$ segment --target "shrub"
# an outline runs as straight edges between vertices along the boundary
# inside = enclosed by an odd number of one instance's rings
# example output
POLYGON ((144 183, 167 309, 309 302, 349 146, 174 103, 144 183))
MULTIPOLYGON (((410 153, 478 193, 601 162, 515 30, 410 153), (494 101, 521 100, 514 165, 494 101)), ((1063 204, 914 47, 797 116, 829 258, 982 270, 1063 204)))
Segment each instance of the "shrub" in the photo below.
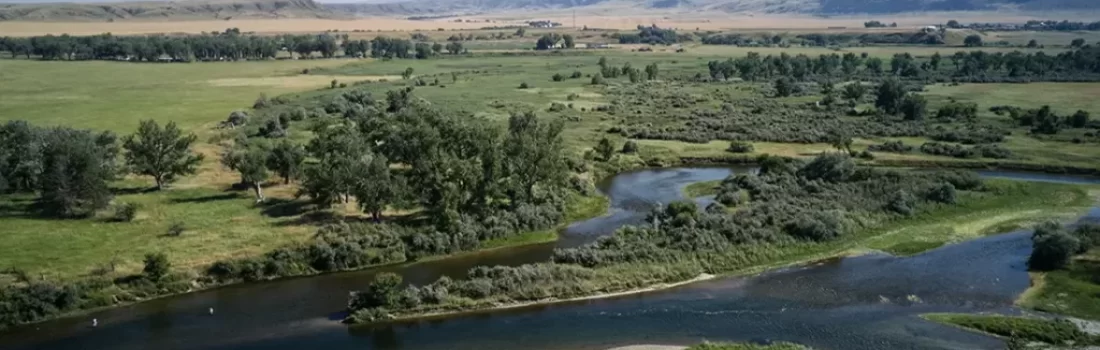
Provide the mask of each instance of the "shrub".
POLYGON ((624 144, 622 148, 622 153, 631 154, 636 153, 638 150, 638 146, 635 141, 631 140, 627 140, 624 144))
POLYGON ((553 102, 549 108, 548 111, 553 112, 558 112, 563 111, 567 109, 567 106, 561 103, 555 102, 553 102))
POLYGON ((738 153, 750 153, 754 151, 754 147, 751 143, 738 141, 732 141, 726 150, 727 152, 738 153))
POLYGON ((559 82, 565 80, 565 76, 559 73, 557 73, 552 76, 552 81, 557 82, 559 82))
POLYGON ((520 86, 519 84, 519 89, 529 89, 530 87, 530 85, 529 84, 525 82, 521 82, 520 86))
POLYGON ((570 78, 575 79, 581 78, 584 75, 579 71, 575 71, 571 74, 570 78))
POLYGON ((601 75, 596 75, 592 77, 591 82, 592 85, 604 85, 607 83, 606 82, 605 78, 601 75))
POLYGON ((151 280, 159 280, 169 273, 170 263, 164 253, 150 253, 145 255, 143 272, 144 276, 151 280))
POLYGON ((181 222, 173 222, 168 228, 165 234, 169 236, 176 237, 181 236, 186 230, 186 225, 181 222))
POLYGON ((124 222, 130 222, 134 220, 137 214, 139 207, 136 203, 123 203, 115 207, 115 211, 113 217, 115 221, 124 222))
POLYGON ((879 145, 874 145, 868 146, 867 150, 877 152, 904 153, 908 153, 913 151, 914 147, 912 146, 906 145, 901 141, 888 141, 884 143, 879 145))
POLYGON ((1059 229, 1052 232, 1041 232, 1038 228, 1033 236, 1034 248, 1031 255, 1028 260, 1028 265, 1030 269, 1043 271, 1056 270, 1064 267, 1069 264, 1071 257, 1080 249, 1080 241, 1075 237, 1059 229))

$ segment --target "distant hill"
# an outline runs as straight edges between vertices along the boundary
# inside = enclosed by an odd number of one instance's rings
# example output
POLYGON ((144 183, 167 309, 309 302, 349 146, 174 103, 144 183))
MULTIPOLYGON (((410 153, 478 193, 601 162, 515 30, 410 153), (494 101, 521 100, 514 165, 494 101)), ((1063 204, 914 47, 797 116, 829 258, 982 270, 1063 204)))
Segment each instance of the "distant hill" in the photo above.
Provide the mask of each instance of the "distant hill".
POLYGON ((457 13, 479 13, 513 10, 563 9, 568 8, 608 6, 624 6, 656 10, 743 12, 766 13, 844 14, 867 13, 895 13, 921 11, 966 11, 989 10, 1053 11, 1058 10, 1100 10, 1100 0, 408 0, 402 1, 396 0, 392 3, 354 4, 332 4, 326 6, 342 12, 375 15, 415 15, 457 13))
POLYGON ((0 20, 27 20, 50 21, 83 20, 147 19, 220 19, 243 18, 325 18, 338 17, 338 14, 310 0, 188 0, 184 1, 145 2, 83 3, 0 4, 0 20))

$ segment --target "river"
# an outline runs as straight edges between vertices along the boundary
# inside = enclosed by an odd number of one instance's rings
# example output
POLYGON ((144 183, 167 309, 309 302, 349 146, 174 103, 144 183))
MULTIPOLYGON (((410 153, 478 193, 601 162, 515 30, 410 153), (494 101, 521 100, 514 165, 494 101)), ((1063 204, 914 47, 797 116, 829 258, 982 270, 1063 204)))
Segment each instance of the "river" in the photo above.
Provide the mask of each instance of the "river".
MULTIPOLYGON (((1027 232, 1017 232, 951 245, 906 259, 883 255, 836 259, 810 266, 780 270, 748 278, 724 278, 651 293, 608 299, 481 313, 384 325, 347 327, 339 322, 349 291, 363 287, 377 272, 397 272, 411 283, 428 283, 443 275, 460 278, 474 265, 514 265, 547 260, 554 248, 583 244, 626 224, 640 223, 654 205, 680 199, 682 187, 694 182, 723 179, 732 172, 747 172, 750 168, 704 168, 646 169, 620 174, 598 185, 612 200, 608 215, 570 225, 558 242, 498 250, 409 265, 239 285, 160 299, 80 316, 15 328, 0 335, 1 349, 445 349, 600 349, 631 344, 691 344, 706 340, 785 340, 825 349, 977 349, 1004 347, 999 340, 923 321, 915 315, 928 312, 1014 312, 1011 301, 1029 285, 1024 263, 1032 247, 1027 232), (99 319, 99 327, 89 327, 91 318, 99 319)), ((1044 181, 1100 183, 1093 179, 995 171, 982 175, 1044 181)), ((1094 209, 1089 216, 1100 217, 1100 210, 1094 209)))

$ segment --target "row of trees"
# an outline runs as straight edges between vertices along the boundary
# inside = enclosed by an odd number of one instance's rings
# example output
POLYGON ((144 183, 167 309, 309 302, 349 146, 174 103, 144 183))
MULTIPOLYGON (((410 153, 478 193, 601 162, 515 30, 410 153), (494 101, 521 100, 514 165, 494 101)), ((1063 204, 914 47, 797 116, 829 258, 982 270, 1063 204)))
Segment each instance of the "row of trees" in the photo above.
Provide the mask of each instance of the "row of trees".
POLYGON ((22 56, 28 58, 35 56, 45 60, 114 60, 137 61, 185 61, 250 60, 273 59, 281 52, 293 53, 301 57, 311 57, 316 53, 325 58, 335 57, 341 50, 345 56, 385 58, 425 58, 445 52, 456 54, 464 52, 462 42, 452 42, 447 44, 420 42, 380 36, 370 40, 358 40, 342 39, 328 34, 314 35, 291 35, 269 36, 243 35, 236 31, 228 31, 224 33, 174 36, 159 35, 153 36, 118 36, 107 34, 90 36, 50 35, 24 38, 10 37, 0 37, 0 51, 7 51, 14 57, 22 56))
POLYGON ((117 137, 109 132, 96 133, 63 127, 47 128, 36 127, 22 121, 14 121, 0 126, 0 190, 4 193, 37 193, 43 214, 59 217, 78 217, 87 216, 108 205, 112 197, 109 182, 126 173, 151 176, 159 189, 185 175, 193 174, 204 157, 191 151, 190 146, 196 139, 194 135, 186 135, 172 122, 161 128, 155 121, 143 121, 136 133, 125 138, 120 149, 117 137), (121 150, 125 150, 125 163, 117 160, 121 150))
POLYGON ((979 77, 998 76, 1060 79, 1073 77, 1080 79, 1100 75, 1100 48, 1087 45, 1079 49, 1052 55, 1043 52, 1025 53, 1017 51, 1008 53, 990 53, 983 51, 957 52, 950 56, 942 56, 938 52, 925 59, 917 58, 908 53, 895 54, 888 62, 866 54, 858 55, 853 53, 820 55, 815 58, 801 54, 793 56, 785 53, 763 56, 753 51, 741 58, 707 62, 711 79, 723 80, 735 77, 750 81, 786 76, 799 80, 807 80, 817 77, 854 76, 863 75, 876 76, 886 74, 919 79, 949 75, 957 77, 979 77), (946 73, 944 69, 948 60, 955 69, 946 73))

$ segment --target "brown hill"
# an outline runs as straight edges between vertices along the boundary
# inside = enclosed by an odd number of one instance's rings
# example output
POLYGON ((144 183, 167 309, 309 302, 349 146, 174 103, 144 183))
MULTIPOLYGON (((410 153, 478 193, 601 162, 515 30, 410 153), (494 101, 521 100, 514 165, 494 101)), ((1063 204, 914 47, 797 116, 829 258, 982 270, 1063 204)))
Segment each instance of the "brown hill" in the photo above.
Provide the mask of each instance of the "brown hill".
POLYGON ((341 16, 311 0, 189 0, 187 1, 101 3, 97 4, 78 3, 0 4, 0 20, 63 21, 79 20, 86 21, 107 21, 119 19, 165 19, 178 20, 252 18, 332 18, 341 16))

